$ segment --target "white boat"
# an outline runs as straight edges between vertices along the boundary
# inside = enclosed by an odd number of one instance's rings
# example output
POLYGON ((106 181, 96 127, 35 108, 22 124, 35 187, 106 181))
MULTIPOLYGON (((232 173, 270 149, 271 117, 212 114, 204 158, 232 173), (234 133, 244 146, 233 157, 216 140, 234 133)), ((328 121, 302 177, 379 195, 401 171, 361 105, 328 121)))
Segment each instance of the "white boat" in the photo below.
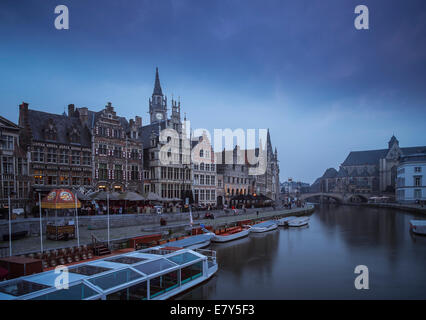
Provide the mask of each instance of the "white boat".
POLYGON ((162 245, 162 247, 168 247, 172 246, 173 247, 183 248, 193 250, 207 247, 210 243, 215 234, 211 232, 209 232, 198 235, 191 236, 183 239, 171 242, 169 242, 166 244, 162 245))
POLYGON ((426 235, 426 220, 410 220, 410 228, 414 233, 422 235, 426 235))
POLYGON ((288 224, 289 227, 300 227, 308 224, 310 219, 308 218, 310 217, 298 217, 298 218, 291 220, 288 224))
POLYGON ((274 221, 267 221, 258 224, 252 225, 250 229, 250 232, 256 233, 260 233, 270 231, 276 229, 278 226, 276 222, 274 221))
POLYGON ((295 219, 298 217, 292 216, 288 216, 290 217, 285 217, 277 220, 278 226, 287 226, 290 221, 295 219))
POLYGON ((219 234, 217 234, 213 237, 211 241, 214 242, 218 243, 222 243, 242 238, 247 236, 250 232, 250 228, 238 227, 236 228, 231 228, 231 230, 227 230, 223 233, 219 234))
POLYGON ((0 300, 135 300, 161 300, 168 299, 196 286, 212 277, 218 270, 215 251, 207 250, 195 250, 155 247, 73 265, 68 267, 69 286, 68 290, 63 290, 61 281, 58 288, 57 280, 58 274, 53 270, 6 281, 0 282, 0 300))

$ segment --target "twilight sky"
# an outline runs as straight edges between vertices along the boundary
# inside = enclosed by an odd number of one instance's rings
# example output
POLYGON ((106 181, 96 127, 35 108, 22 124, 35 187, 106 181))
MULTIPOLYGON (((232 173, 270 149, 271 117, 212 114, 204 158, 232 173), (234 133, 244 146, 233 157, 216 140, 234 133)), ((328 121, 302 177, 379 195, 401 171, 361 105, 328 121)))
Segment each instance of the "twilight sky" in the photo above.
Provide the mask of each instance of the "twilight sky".
POLYGON ((273 146, 278 148, 282 181, 289 177, 311 183, 329 167, 338 168, 350 151, 384 148, 394 132, 402 146, 426 145, 426 2, 422 0, 397 1, 325 0, 121 0, 59 0, 0 0, 0 115, 18 122, 18 104, 25 100, 31 108, 61 114, 68 104, 99 110, 110 100, 120 116, 142 116, 144 124, 148 123, 148 100, 153 90, 155 69, 158 65, 163 92, 170 100, 172 95, 181 97, 182 106, 194 128, 233 128, 270 128, 273 146), (54 7, 60 4, 67 5, 70 11, 70 30, 57 31, 54 27, 54 7), (368 5, 370 13, 370 30, 357 31, 354 27, 354 8, 360 4, 368 5))

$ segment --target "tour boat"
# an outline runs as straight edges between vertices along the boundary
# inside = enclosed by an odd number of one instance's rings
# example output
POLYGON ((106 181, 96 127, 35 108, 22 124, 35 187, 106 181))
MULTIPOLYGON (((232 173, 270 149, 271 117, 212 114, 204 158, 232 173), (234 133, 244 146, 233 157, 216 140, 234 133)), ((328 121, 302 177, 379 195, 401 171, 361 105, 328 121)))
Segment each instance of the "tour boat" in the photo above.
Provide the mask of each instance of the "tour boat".
POLYGON ((414 233, 422 235, 426 235, 426 220, 410 220, 410 228, 414 233))
POLYGON ((206 232, 206 233, 198 235, 190 236, 186 238, 172 242, 167 243, 169 244, 164 244, 163 247, 172 245, 174 247, 190 249, 198 249, 207 247, 210 243, 215 234, 211 232, 206 232))
POLYGON ((250 232, 256 233, 260 233, 270 231, 276 229, 278 225, 277 226, 277 222, 273 221, 268 221, 253 225, 252 225, 250 229, 250 232))
POLYGON ((242 238, 246 236, 250 233, 250 227, 242 227, 236 226, 238 227, 235 227, 224 229, 224 232, 215 234, 211 241, 214 242, 221 243, 230 241, 242 238))
POLYGON ((300 218, 296 218, 288 222, 288 226, 291 227, 300 227, 308 224, 309 222, 309 217, 298 217, 300 218))
POLYGON ((108 257, 93 261, 78 264, 67 267, 68 272, 57 273, 53 270, 22 277, 16 279, 0 282, 0 300, 165 300, 177 295, 211 278, 218 270, 215 251, 209 250, 190 250, 186 249, 153 247, 146 249, 108 257), (68 287, 63 287, 66 282, 68 287))
POLYGON ((287 226, 290 221, 295 219, 298 217, 292 216, 288 216, 290 217, 285 217, 277 220, 278 226, 287 226))

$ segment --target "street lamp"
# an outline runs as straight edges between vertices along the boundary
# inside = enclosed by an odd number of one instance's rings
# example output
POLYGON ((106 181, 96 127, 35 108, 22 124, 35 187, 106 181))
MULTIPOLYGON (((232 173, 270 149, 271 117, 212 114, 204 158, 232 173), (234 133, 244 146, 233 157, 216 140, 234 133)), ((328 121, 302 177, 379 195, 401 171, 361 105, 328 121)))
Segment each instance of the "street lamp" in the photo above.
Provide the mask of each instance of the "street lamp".
POLYGON ((9 216, 9 253, 11 257, 12 255, 12 236, 11 229, 11 197, 13 197, 16 193, 13 191, 9 193, 8 198, 9 216))

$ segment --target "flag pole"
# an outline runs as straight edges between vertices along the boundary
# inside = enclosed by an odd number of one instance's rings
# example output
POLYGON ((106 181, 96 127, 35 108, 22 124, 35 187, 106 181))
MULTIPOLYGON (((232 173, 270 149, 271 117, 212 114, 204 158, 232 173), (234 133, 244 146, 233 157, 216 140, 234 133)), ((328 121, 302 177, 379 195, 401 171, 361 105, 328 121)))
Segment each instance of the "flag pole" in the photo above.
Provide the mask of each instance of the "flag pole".
POLYGON ((39 206, 40 222, 40 242, 41 250, 41 254, 43 254, 43 238, 42 221, 42 216, 41 199, 41 195, 39 191, 39 206))
POLYGON ((76 220, 76 225, 77 239, 77 243, 78 247, 80 247, 79 230, 78 212, 77 208, 78 202, 78 200, 77 195, 75 192, 75 204, 76 220))
POLYGON ((10 195, 9 193, 8 198, 9 220, 9 253, 11 257, 12 255, 12 245, 11 228, 11 204, 10 195))
POLYGON ((108 249, 110 246, 110 229, 109 212, 109 193, 107 193, 107 221, 108 227, 107 225, 108 235, 108 249))

